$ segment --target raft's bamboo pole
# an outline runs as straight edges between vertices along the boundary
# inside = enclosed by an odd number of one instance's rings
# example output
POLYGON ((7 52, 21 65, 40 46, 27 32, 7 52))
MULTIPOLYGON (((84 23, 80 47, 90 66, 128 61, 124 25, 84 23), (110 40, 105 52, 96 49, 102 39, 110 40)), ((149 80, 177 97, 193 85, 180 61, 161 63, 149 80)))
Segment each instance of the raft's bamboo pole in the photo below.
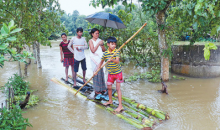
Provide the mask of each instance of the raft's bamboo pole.
MULTIPOLYGON (((123 97, 122 95, 122 100, 130 104, 135 107, 144 111, 147 112, 147 113, 152 115, 163 120, 168 120, 169 118, 169 116, 165 113, 161 111, 148 107, 145 106, 145 105, 138 103, 134 100, 130 99, 126 97, 123 97)), ((115 93, 114 96, 117 97, 117 93, 115 93)))
MULTIPOLYGON (((143 123, 145 124, 138 123, 138 121, 134 119, 133 119, 130 117, 125 116, 123 113, 115 113, 113 109, 114 108, 109 107, 105 107, 100 101, 92 100, 90 100, 96 103, 98 107, 104 108, 109 112, 115 115, 124 120, 130 124, 134 126, 139 129, 148 128, 150 128, 148 124, 147 126, 148 123, 143 123)), ((74 94, 75 94, 76 90, 71 87, 70 86, 63 83, 55 78, 52 78, 51 81, 52 81, 67 88, 68 90, 74 94)), ((81 97, 86 98, 86 96, 85 96, 80 93, 80 95, 81 97)))
POLYGON ((121 113, 115 113, 114 109, 113 109, 110 107, 105 107, 101 105, 96 105, 99 107, 103 109, 105 109, 109 112, 124 120, 130 124, 134 126, 139 129, 144 129, 146 126, 136 122, 134 119, 129 118, 125 116, 121 113))
MULTIPOLYGON (((74 89, 68 85, 65 84, 55 78, 53 78, 50 80, 65 87, 71 92, 74 94, 78 91, 74 89)), ((80 96, 84 98, 88 98, 87 97, 83 95, 80 93, 80 96)))
MULTIPOLYGON (((122 96, 123 101, 122 102, 123 106, 124 105, 130 106, 128 107, 132 109, 135 111, 139 112, 143 115, 149 118, 151 118, 157 123, 160 121, 157 118, 164 120, 168 120, 169 119, 169 115, 162 111, 158 110, 148 107, 147 107, 142 104, 137 103, 136 101, 122 96), (139 111, 140 109, 143 111, 139 111), (156 118, 153 117, 158 117, 156 118), (137 110, 138 108, 139 110, 137 110), (126 104, 127 103, 129 104, 126 104), (150 116, 151 115, 153 116, 150 116)), ((117 97, 117 93, 115 93, 113 97, 113 98, 116 97, 117 97)), ((80 75, 76 75, 81 78, 83 77, 80 75)), ((91 81, 90 83, 92 84, 91 81)))
POLYGON ((146 22, 136 33, 132 36, 118 49, 117 50, 110 59, 96 71, 92 77, 82 86, 81 86, 75 94, 76 95, 86 84, 90 82, 95 75, 109 62, 109 60, 111 60, 123 47, 137 35, 147 24, 146 22))

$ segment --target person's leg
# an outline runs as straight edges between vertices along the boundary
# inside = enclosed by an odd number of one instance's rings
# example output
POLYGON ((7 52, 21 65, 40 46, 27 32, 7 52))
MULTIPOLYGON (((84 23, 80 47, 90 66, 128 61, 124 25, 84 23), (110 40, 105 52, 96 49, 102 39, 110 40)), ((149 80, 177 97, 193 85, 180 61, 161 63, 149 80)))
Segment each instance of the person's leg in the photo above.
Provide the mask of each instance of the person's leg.
POLYGON ((79 60, 78 62, 75 58, 74 61, 74 73, 73 74, 74 86, 76 86, 76 76, 78 71, 79 65, 79 60))
POLYGON ((69 66, 66 66, 65 68, 66 80, 64 81, 68 81, 68 70, 69 66))
POLYGON ((122 72, 120 73, 115 75, 116 81, 116 89, 117 91, 119 104, 117 109, 115 109, 116 112, 120 112, 123 108, 122 103, 122 96, 120 86, 120 84, 124 82, 122 72))
POLYGON ((116 82, 116 89, 117 91, 119 104, 117 109, 115 109, 116 112, 120 112, 123 108, 122 103, 122 96, 120 87, 120 83, 116 82))
POLYGON ((86 75, 86 69, 87 71, 86 64, 86 58, 82 60, 81 63, 81 67, 83 71, 83 82, 86 83, 85 77, 86 75))
POLYGON ((108 91, 109 101, 103 104, 104 105, 112 104, 113 103, 112 98, 112 85, 114 82, 114 75, 112 75, 108 74, 107 87, 108 91))
POLYGON ((74 84, 73 86, 76 86, 76 78, 77 72, 73 72, 73 76, 74 84))
POLYGON ((72 80, 74 77, 74 65, 71 65, 72 76, 72 80))
POLYGON ((87 81, 85 79, 86 71, 87 70, 83 71, 83 82, 86 83, 87 81))
POLYGON ((72 76, 72 80, 74 77, 74 58, 71 58, 71 66, 72 76))
POLYGON ((109 99, 110 100, 102 105, 108 105, 113 103, 112 98, 112 85, 107 85, 108 93, 109 99))

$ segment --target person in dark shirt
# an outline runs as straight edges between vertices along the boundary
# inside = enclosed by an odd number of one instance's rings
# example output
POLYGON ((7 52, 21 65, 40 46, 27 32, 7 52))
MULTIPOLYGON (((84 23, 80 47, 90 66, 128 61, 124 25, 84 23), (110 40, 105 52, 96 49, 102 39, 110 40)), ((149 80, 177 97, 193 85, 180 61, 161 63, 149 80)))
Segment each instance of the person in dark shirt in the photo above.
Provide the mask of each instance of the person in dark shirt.
MULTIPOLYGON (((67 84, 68 78, 68 70, 69 66, 71 66, 72 72, 72 76, 73 78, 74 68, 74 55, 70 50, 69 52, 68 45, 70 41, 67 40, 67 36, 64 32, 63 34, 62 32, 61 37, 63 41, 60 43, 59 47, 60 45, 60 52, 61 58, 61 62, 63 62, 63 65, 65 68, 66 79, 65 80, 67 84)), ((73 46, 70 47, 73 48, 73 46)))

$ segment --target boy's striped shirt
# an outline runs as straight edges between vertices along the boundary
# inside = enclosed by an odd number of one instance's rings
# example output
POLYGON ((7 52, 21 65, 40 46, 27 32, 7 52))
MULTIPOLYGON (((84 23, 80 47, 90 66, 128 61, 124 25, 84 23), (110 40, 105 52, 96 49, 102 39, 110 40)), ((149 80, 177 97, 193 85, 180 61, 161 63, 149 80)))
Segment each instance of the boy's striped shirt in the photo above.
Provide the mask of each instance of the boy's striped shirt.
MULTIPOLYGON (((120 63, 117 64, 113 62, 108 62, 110 63, 107 63, 107 67, 109 75, 110 74, 117 74, 121 72, 123 71, 121 71, 121 67, 120 63)), ((108 50, 103 53, 103 55, 101 59, 103 60, 103 59, 107 62, 111 57, 116 51, 116 50, 115 48, 112 52, 108 52, 110 51, 108 50)), ((116 59, 116 57, 119 57, 119 52, 117 52, 116 56, 113 57, 113 59, 116 59)))

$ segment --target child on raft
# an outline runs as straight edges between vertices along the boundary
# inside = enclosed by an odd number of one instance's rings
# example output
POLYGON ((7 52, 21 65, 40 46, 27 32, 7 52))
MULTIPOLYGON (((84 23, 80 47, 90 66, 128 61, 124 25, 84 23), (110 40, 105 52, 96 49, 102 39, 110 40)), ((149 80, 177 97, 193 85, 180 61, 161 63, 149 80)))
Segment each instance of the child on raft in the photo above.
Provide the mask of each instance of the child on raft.
POLYGON ((75 57, 74 58, 74 72, 73 76, 74 84, 73 86, 76 86, 76 77, 79 67, 79 63, 81 63, 81 65, 83 72, 83 80, 84 84, 86 82, 85 77, 87 68, 86 65, 86 58, 84 52, 85 49, 88 49, 88 46, 85 38, 83 36, 82 38, 83 32, 83 30, 80 26, 78 29, 77 27, 76 33, 77 31, 77 36, 72 38, 68 46, 68 49, 73 53, 75 57), (74 47, 74 51, 71 46, 73 45, 74 47))
MULTIPOLYGON (((69 66, 71 66, 72 72, 72 77, 74 73, 73 67, 74 69, 74 54, 72 54, 67 47, 70 41, 67 40, 67 36, 64 32, 63 34, 62 32, 61 37, 63 41, 60 43, 59 47, 60 45, 60 52, 61 58, 61 62, 63 62, 63 66, 65 67, 65 72, 66 76, 65 83, 68 83, 68 70, 69 66)), ((70 47, 73 48, 73 46, 70 47)))
POLYGON ((118 108, 114 110, 117 112, 121 112, 119 111, 123 110, 122 101, 122 96, 120 88, 120 83, 124 82, 123 79, 122 73, 121 66, 119 62, 119 52, 117 52, 116 56, 115 56, 111 59, 110 59, 116 51, 116 47, 117 39, 114 37, 109 37, 107 40, 107 42, 108 50, 104 52, 99 65, 98 68, 99 69, 105 60, 107 61, 109 60, 108 64, 107 62, 108 75, 107 86, 109 98, 109 101, 103 104, 104 105, 108 105, 113 103, 112 98, 112 83, 113 85, 116 80, 116 88, 118 96, 119 104, 118 108))

